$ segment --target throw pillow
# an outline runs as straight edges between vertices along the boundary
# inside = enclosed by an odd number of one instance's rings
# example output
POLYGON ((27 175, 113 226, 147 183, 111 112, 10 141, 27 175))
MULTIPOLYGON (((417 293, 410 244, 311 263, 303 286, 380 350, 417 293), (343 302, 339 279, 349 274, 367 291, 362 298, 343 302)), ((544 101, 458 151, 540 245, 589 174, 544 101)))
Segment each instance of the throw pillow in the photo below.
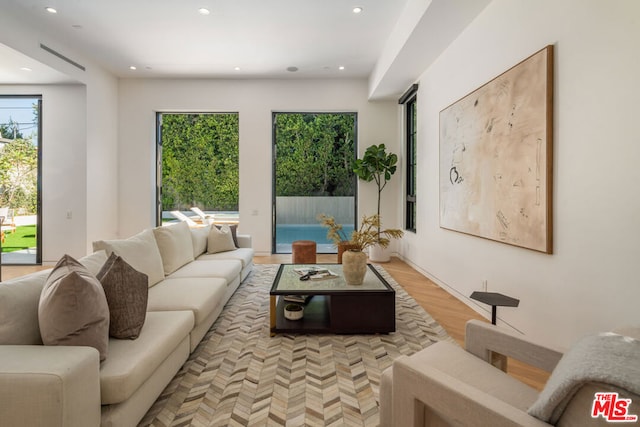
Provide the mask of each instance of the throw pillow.
POLYGON ((156 227, 153 231, 162 260, 164 269, 164 274, 168 275, 184 265, 194 260, 193 251, 193 244, 190 230, 186 222, 181 221, 171 225, 156 227))
POLYGON ((93 242, 93 251, 105 250, 108 255, 115 253, 125 259, 132 267, 148 276, 148 286, 150 287, 164 279, 164 268, 158 246, 152 230, 148 229, 141 232, 127 239, 119 240, 102 240, 93 242))
POLYGON ((234 250, 236 249, 230 228, 226 225, 224 225, 219 229, 216 227, 211 227, 208 239, 208 247, 207 252, 210 254, 234 250))
MULTIPOLYGON (((236 248, 239 248, 239 245, 237 237, 237 224, 232 224, 234 225, 228 225, 228 226, 231 231, 232 236, 233 238, 234 244, 236 248)), ((222 226, 221 225, 217 225, 215 226, 219 229, 221 229, 222 226)))
POLYGON ((210 224, 204 227, 200 227, 190 228, 191 235, 192 239, 193 253, 194 258, 196 258, 207 251, 208 236, 210 232, 210 224))
POLYGON ((106 359, 108 350, 109 311, 104 291, 98 280, 81 264, 69 255, 64 255, 51 272, 44 285, 40 298, 38 310, 38 319, 42 340, 45 345, 91 346, 99 350, 101 362, 106 359))
POLYGON ((122 339, 137 339, 145 321, 149 290, 147 276, 131 267, 122 257, 112 253, 102 268, 98 273, 97 278, 102 285, 106 296, 110 316, 109 333, 112 337, 122 339))

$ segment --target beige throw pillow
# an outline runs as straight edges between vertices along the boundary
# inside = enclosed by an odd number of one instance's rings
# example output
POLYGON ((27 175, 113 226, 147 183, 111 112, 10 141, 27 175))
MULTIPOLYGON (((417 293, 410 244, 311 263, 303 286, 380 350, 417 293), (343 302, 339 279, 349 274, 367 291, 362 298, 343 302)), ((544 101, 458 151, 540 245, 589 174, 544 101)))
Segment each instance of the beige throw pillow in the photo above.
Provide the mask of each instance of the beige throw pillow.
POLYGON ((188 223, 181 221, 173 225, 161 226, 154 229, 153 231, 162 260, 165 275, 169 275, 182 266, 194 260, 193 243, 191 234, 188 223))
MULTIPOLYGON (((231 224, 233 225, 228 225, 228 226, 231 231, 232 236, 233 238, 234 244, 236 248, 239 248, 239 243, 237 239, 237 224, 231 224)), ((220 225, 214 225, 219 229, 221 229, 222 226, 220 225)))
POLYGON ((107 301, 110 315, 109 335, 115 338, 124 339, 137 339, 145 321, 149 289, 147 283, 147 276, 131 267, 123 258, 112 253, 102 268, 97 274, 97 278, 103 286, 107 301))
POLYGON ((65 255, 59 261, 49 275, 41 293, 38 310, 38 319, 42 340, 45 345, 89 346, 96 348, 99 352, 101 361, 106 360, 108 349, 109 311, 104 291, 99 281, 81 264, 69 255, 65 255))
POLYGON ((208 245, 207 252, 211 254, 216 253, 234 250, 236 249, 233 239, 231 230, 228 225, 224 225, 219 229, 216 227, 211 227, 208 239, 208 245))
POLYGON ((132 267, 148 276, 148 286, 150 287, 164 279, 164 269, 161 256, 152 230, 148 229, 141 232, 127 239, 119 240, 102 240, 93 242, 93 251, 105 250, 108 255, 115 253, 123 258, 132 267))
POLYGON ((196 258, 207 251, 208 237, 210 232, 211 224, 204 227, 200 227, 190 228, 191 237, 192 237, 193 254, 194 258, 196 258))

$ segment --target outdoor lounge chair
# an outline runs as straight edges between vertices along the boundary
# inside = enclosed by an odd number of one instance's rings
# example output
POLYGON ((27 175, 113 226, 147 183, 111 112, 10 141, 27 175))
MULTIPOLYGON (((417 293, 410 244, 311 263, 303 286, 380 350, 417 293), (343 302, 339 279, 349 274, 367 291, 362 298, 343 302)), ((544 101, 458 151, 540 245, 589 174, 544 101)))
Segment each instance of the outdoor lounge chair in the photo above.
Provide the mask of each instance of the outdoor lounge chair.
POLYGON ((181 212, 177 210, 175 210, 170 212, 170 214, 181 221, 182 221, 186 222, 189 226, 190 227, 199 227, 203 225, 197 223, 192 219, 181 212))
POLYGON ((190 208, 194 213, 196 213, 201 220, 203 224, 210 224, 214 222, 214 215, 205 213, 198 207, 195 206, 190 208))

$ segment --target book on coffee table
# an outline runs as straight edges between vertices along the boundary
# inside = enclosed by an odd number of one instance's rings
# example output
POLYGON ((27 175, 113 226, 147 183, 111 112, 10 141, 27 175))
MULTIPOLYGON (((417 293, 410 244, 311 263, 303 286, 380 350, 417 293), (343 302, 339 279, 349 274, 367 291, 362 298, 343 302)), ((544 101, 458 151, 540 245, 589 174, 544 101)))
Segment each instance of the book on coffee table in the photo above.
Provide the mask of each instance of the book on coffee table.
POLYGON ((293 270, 302 277, 308 276, 308 279, 313 281, 322 280, 332 279, 340 277, 339 275, 332 271, 327 269, 303 268, 297 268, 293 270))

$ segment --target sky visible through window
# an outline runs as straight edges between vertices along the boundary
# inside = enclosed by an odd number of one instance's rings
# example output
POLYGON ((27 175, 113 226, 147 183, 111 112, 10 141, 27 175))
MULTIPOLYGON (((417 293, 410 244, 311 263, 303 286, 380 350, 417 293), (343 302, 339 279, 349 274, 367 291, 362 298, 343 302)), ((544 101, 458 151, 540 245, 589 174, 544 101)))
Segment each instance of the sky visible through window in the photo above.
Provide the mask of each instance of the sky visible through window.
MULTIPOLYGON (((37 102, 37 98, 25 97, 0 97, 0 126, 4 125, 8 126, 11 120, 18 123, 18 129, 26 139, 30 136, 34 136, 33 141, 37 143, 36 137, 38 128, 36 123, 34 123, 34 115, 33 104, 37 102)), ((3 138, 13 139, 13 135, 6 135, 2 134, 3 138)))

